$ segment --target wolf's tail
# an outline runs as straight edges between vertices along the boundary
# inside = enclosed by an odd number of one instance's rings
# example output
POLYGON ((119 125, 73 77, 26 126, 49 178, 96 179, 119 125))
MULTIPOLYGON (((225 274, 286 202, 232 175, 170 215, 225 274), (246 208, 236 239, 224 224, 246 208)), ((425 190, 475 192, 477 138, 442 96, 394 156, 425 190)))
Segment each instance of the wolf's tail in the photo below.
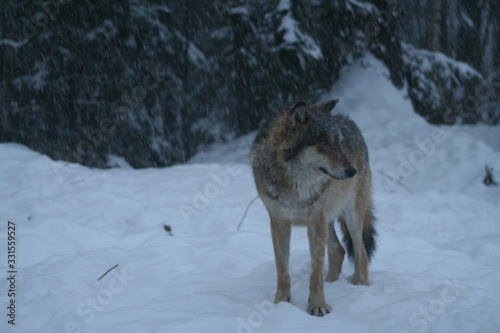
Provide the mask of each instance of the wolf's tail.
MULTIPOLYGON (((363 229, 362 236, 365 247, 367 254, 368 260, 371 259, 376 249, 376 241, 375 239, 377 234, 374 226, 375 218, 372 211, 371 206, 367 211, 364 217, 363 229)), ((339 220, 343 234, 343 240, 350 259, 353 260, 354 256, 352 239, 347 227, 345 220, 340 216, 339 220)))

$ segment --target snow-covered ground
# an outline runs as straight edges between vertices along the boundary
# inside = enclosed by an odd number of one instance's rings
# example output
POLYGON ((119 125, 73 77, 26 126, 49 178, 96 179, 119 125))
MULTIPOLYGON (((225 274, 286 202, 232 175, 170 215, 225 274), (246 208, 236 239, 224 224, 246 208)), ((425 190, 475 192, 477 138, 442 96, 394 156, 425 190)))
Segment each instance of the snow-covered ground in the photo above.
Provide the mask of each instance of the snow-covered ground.
POLYGON ((56 162, 19 144, 0 143, 0 267, 3 281, 0 285, 0 332, 215 332, 492 332, 500 330, 500 185, 487 187, 483 183, 485 164, 495 168, 494 177, 500 184, 500 128, 435 127, 428 124, 413 112, 409 101, 391 85, 381 64, 369 57, 343 71, 340 81, 325 98, 340 98, 336 111, 349 114, 362 129, 369 147, 374 183, 378 235, 378 249, 370 266, 371 286, 355 286, 347 282, 354 266, 346 260, 339 281, 325 284, 325 296, 333 311, 322 319, 306 314, 310 266, 306 229, 293 229, 291 259, 292 303, 271 304, 277 282, 267 213, 260 199, 251 206, 240 230, 236 230, 245 209, 256 193, 247 157, 252 134, 227 145, 216 147, 193 158, 190 164, 160 169, 121 169, 95 170, 63 162, 56 162), (8 220, 16 223, 16 326, 9 325, 6 245, 8 220), (98 277, 117 264, 116 268, 98 281, 98 277))

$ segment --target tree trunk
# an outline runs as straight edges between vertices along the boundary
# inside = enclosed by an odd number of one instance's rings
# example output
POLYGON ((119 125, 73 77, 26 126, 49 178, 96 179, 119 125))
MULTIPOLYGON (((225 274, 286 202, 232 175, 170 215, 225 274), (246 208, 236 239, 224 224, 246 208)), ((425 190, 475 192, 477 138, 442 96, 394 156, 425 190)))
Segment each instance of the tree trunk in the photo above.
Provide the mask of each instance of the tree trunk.
POLYGON ((428 4, 427 17, 427 24, 426 47, 427 49, 433 51, 440 51, 440 32, 442 0, 429 0, 428 4))

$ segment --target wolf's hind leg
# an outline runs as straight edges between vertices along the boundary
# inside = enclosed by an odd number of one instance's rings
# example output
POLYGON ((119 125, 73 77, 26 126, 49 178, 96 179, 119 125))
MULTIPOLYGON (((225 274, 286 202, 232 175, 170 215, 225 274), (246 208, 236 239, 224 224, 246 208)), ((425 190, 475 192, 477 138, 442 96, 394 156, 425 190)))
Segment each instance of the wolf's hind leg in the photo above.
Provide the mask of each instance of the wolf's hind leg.
POLYGON ((369 285, 368 274, 368 261, 367 252, 365 247, 365 243, 363 239, 363 223, 353 206, 348 207, 343 215, 343 222, 345 223, 352 246, 352 253, 354 257, 354 275, 352 283, 356 285, 369 285))
POLYGON ((345 251, 340 242, 338 238, 335 230, 334 221, 328 224, 328 253, 329 267, 326 279, 326 281, 331 282, 337 280, 341 271, 343 259, 344 259, 345 251))

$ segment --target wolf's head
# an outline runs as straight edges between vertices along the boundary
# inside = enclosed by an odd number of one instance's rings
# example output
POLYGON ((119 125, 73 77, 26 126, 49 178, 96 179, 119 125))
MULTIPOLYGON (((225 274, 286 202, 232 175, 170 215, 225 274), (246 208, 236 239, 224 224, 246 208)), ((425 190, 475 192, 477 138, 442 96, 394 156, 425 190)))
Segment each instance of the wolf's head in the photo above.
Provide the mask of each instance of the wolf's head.
POLYGON ((349 141, 348 129, 341 124, 346 120, 346 116, 333 116, 329 113, 339 101, 335 99, 321 105, 307 105, 303 102, 296 103, 288 112, 288 129, 286 137, 284 159, 294 169, 310 176, 329 177, 339 180, 355 177, 357 171, 352 165, 351 159, 352 151, 352 145, 349 141))

